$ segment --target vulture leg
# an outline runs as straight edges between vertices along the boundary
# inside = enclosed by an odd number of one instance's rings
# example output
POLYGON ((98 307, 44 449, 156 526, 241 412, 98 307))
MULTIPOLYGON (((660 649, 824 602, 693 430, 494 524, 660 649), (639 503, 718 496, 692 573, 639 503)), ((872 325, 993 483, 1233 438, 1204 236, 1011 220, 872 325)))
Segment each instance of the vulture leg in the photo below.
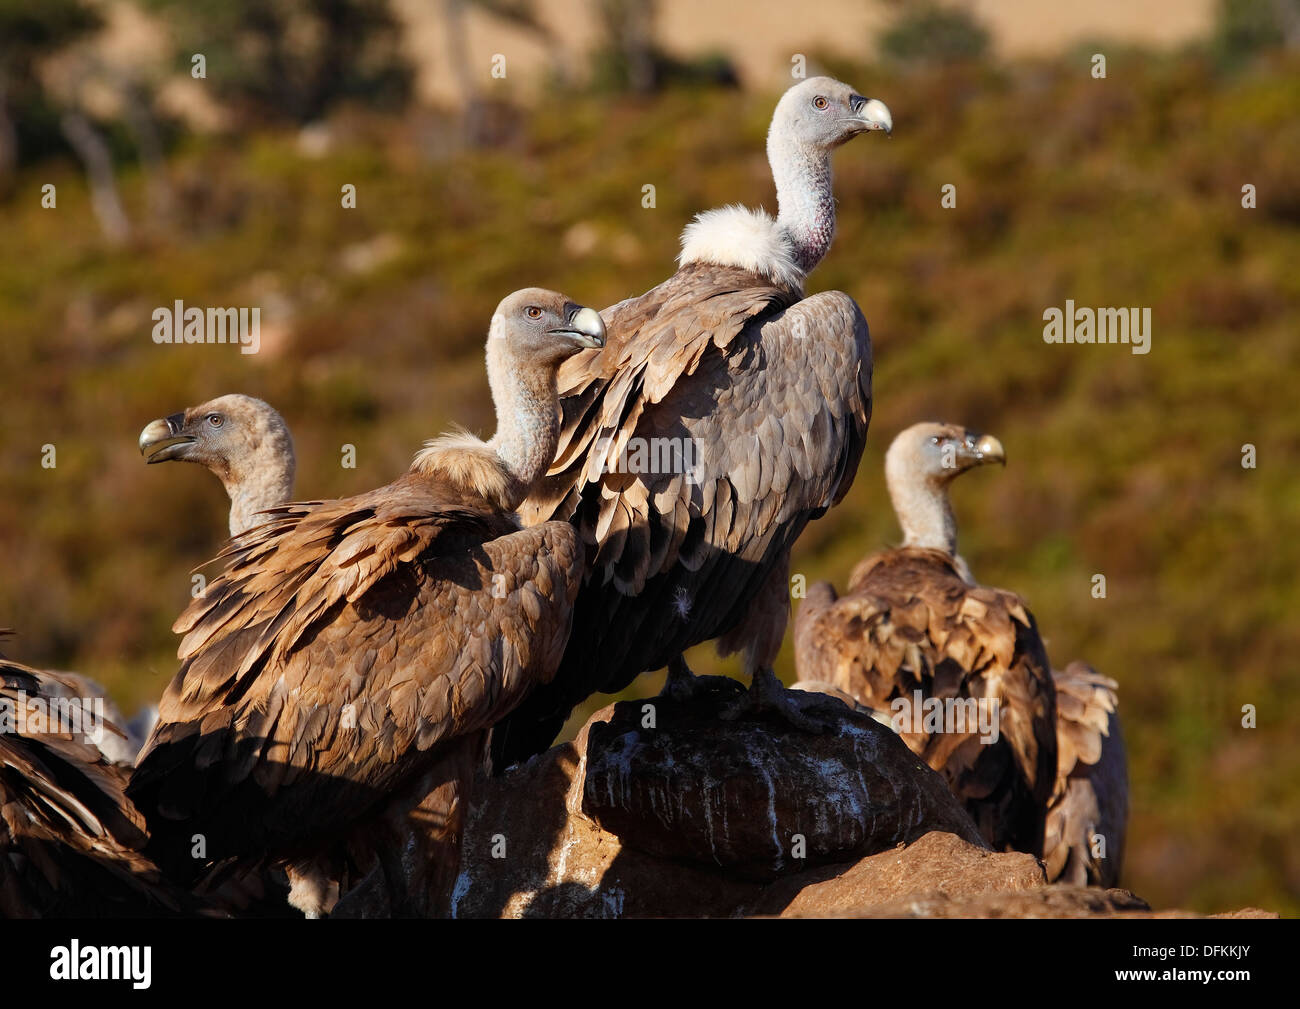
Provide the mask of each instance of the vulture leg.
POLYGON ((394 816, 386 817, 388 828, 398 842, 393 851, 379 852, 393 917, 451 917, 452 892, 460 869, 461 843, 474 776, 483 763, 487 732, 480 732, 456 741, 441 761, 420 779, 412 795, 422 795, 418 802, 394 816))
POLYGON ((724 709, 721 717, 726 720, 737 720, 744 717, 773 715, 800 731, 816 735, 832 733, 839 721, 831 716, 807 711, 806 707, 818 707, 819 702, 815 695, 807 692, 786 690, 770 666, 763 665, 753 670, 750 690, 724 709))
POLYGON ((686 663, 684 656, 680 654, 669 662, 667 677, 661 695, 681 701, 689 700, 695 692, 697 677, 686 663))
POLYGON ((323 858, 296 863, 285 867, 290 883, 289 904, 303 913, 306 919, 318 919, 332 911, 339 898, 340 886, 336 873, 330 871, 332 867, 323 858))
POLYGON ((706 685, 718 681, 728 681, 729 677, 709 676, 698 676, 689 668, 683 655, 679 655, 669 661, 667 678, 659 696, 683 703, 690 701, 704 692, 706 685))

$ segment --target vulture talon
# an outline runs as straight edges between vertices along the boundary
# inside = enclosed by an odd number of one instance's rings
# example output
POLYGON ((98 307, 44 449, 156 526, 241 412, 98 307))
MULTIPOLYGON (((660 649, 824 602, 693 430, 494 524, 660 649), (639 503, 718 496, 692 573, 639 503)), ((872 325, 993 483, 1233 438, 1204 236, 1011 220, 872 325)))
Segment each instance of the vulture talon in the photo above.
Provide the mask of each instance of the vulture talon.
POLYGON ((688 704, 719 690, 735 690, 735 682, 731 677, 695 674, 688 666, 683 656, 678 656, 669 661, 666 681, 658 696, 682 704, 688 704))
POLYGON ((787 690, 769 667, 760 667, 753 675, 750 688, 740 698, 724 707, 720 717, 726 721, 769 716, 775 716, 797 730, 814 735, 825 735, 834 732, 838 725, 838 720, 827 715, 811 713, 803 708, 810 698, 806 692, 787 690))

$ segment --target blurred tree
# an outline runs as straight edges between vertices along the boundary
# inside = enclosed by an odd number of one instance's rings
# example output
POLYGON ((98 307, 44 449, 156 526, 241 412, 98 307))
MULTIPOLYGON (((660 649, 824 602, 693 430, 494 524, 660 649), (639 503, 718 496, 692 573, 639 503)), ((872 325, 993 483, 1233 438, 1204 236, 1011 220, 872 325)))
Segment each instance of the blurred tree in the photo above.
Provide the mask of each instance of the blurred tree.
POLYGON ((40 4, 24 0, 0 0, 0 187, 7 186, 22 151, 33 160, 58 147, 55 130, 84 166, 92 199, 92 207, 105 238, 117 244, 129 237, 130 227, 117 190, 110 146, 80 106, 79 91, 89 63, 83 58, 74 59, 72 98, 51 92, 37 71, 39 62, 90 37, 104 26, 100 12, 84 0, 46 0, 40 4))
POLYGON ((696 59, 680 60, 666 53, 656 42, 654 25, 656 9, 655 0, 594 0, 602 35, 601 41, 593 56, 593 83, 596 89, 646 95, 675 84, 733 87, 738 86, 738 77, 729 58, 721 54, 707 55, 696 59))
POLYGON ((654 41, 655 2, 650 0, 599 0, 597 5, 605 32, 607 52, 613 70, 621 77, 624 88, 636 94, 648 94, 656 88, 656 75, 654 41))
POLYGON ((885 59, 912 66, 929 66, 980 59, 988 51, 990 35, 970 11, 926 0, 919 3, 900 3, 896 1, 892 5, 900 11, 892 24, 880 39, 879 49, 885 59))
POLYGON ((378 107, 399 108, 410 99, 413 72, 403 54, 401 26, 391 12, 388 0, 138 0, 143 6, 159 13, 174 33, 188 71, 192 54, 201 53, 206 57, 208 81, 237 114, 248 118, 304 124, 318 119, 339 101, 354 99, 378 107))
POLYGON ((21 153, 33 158, 59 145, 59 118, 35 73, 38 60, 102 28, 101 15, 86 0, 0 0, 0 189, 7 188, 21 153))
POLYGON ((552 79, 562 84, 567 76, 560 49, 551 30, 537 15, 531 0, 442 0, 442 14, 446 33, 448 62, 460 92, 459 117, 465 141, 471 146, 488 144, 493 138, 491 118, 476 81, 478 72, 470 63, 467 24, 468 10, 476 8, 497 19, 536 36, 548 55, 552 79))
POLYGON ((1277 48, 1300 49, 1300 0, 1220 0, 1213 40, 1213 50, 1221 65, 1230 68, 1238 67, 1263 51, 1277 48))

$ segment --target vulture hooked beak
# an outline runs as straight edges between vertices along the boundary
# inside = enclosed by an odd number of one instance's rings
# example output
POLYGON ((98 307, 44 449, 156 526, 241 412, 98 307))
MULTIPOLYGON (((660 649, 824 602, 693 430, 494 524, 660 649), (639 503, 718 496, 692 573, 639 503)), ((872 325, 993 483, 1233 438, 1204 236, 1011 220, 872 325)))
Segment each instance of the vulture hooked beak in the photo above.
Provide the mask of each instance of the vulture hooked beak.
POLYGON ((1006 466, 1006 457, 1004 448, 1000 440, 991 435, 983 435, 978 440, 975 447, 980 463, 998 462, 1006 466))
POLYGON ((583 348, 602 348, 605 344, 606 331, 602 318, 593 308, 571 305, 566 310, 567 327, 549 330, 552 334, 570 336, 583 348))
POLYGON ((152 421, 142 430, 139 439, 139 448, 148 465, 181 457, 188 446, 196 442, 198 438, 180 433, 183 428, 185 416, 182 412, 152 421))
POLYGON ((851 99, 851 106, 861 123, 863 131, 871 131, 882 130, 888 135, 892 135, 892 116, 887 106, 882 102, 876 99, 868 99, 859 95, 854 95, 851 99))

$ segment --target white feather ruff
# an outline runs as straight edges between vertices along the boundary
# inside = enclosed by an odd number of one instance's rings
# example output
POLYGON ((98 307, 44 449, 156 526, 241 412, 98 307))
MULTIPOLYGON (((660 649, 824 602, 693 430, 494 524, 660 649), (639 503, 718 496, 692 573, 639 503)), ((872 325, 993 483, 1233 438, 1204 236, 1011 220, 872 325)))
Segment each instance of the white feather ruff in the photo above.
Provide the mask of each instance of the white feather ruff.
POLYGON ((697 262, 740 267, 762 276, 779 285, 802 288, 804 274, 795 263, 791 246, 774 218, 764 211, 733 205, 700 213, 684 230, 682 236, 682 250, 678 258, 680 265, 697 262))

